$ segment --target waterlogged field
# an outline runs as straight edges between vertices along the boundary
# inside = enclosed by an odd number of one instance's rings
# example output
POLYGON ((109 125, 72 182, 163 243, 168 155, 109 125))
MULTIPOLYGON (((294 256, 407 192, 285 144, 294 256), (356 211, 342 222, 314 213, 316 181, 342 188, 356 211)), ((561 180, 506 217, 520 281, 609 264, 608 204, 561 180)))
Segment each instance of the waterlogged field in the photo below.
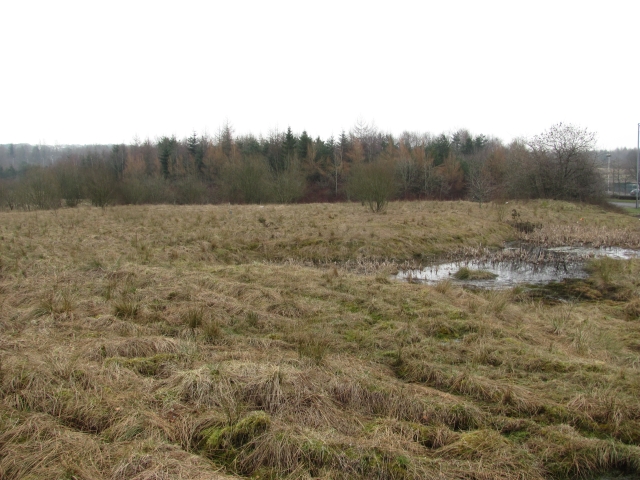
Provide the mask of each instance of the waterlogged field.
POLYGON ((400 269, 424 267, 436 259, 456 259, 518 239, 547 246, 576 245, 640 247, 640 223, 636 218, 598 208, 558 202, 513 203, 483 207, 463 202, 392 203, 385 214, 372 214, 359 204, 272 206, 161 206, 63 209, 56 212, 0 212, 0 478, 112 479, 209 478, 487 478, 519 479, 640 476, 640 261, 601 259, 591 262, 587 279, 551 285, 546 291, 524 288, 469 291, 448 281, 427 285, 390 280, 400 269), (516 220, 537 225, 533 231, 508 224, 516 220))

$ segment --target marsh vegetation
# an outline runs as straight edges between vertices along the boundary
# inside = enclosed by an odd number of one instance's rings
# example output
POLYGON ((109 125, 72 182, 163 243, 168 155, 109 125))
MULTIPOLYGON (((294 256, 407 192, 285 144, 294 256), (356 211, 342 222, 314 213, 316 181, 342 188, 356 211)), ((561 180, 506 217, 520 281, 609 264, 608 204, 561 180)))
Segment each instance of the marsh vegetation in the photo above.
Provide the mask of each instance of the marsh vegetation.
POLYGON ((186 478, 482 478, 523 479, 588 478, 600 475, 640 475, 640 306, 638 260, 593 259, 586 279, 553 287, 564 289, 562 300, 519 288, 469 291, 450 282, 428 285, 390 280, 399 269, 424 267, 436 260, 461 258, 480 249, 499 249, 507 241, 523 241, 551 246, 588 244, 640 248, 639 220, 593 206, 549 201, 534 202, 478 205, 467 202, 390 202, 381 215, 358 203, 269 206, 125 206, 102 209, 84 205, 55 211, 0 212, 0 478, 90 478, 115 479, 186 478), (527 221, 541 225, 529 233, 508 224, 512 207, 527 221))

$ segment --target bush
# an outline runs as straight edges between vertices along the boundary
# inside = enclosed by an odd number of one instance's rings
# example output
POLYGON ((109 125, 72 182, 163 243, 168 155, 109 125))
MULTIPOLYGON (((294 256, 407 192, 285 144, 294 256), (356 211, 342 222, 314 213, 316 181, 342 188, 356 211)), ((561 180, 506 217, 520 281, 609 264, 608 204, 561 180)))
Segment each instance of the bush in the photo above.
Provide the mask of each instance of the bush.
POLYGON ((161 177, 136 176, 127 178, 120 184, 118 191, 120 201, 125 204, 151 204, 174 203, 174 197, 167 182, 161 177))
POLYGON ((189 176, 178 179, 175 183, 175 201, 179 204, 201 204, 206 202, 207 192, 206 186, 197 178, 193 176, 189 176))
POLYGON ((260 157, 248 157, 236 162, 229 162, 223 169, 219 185, 226 200, 236 203, 255 203, 257 204, 269 202, 272 197, 272 187, 269 180, 270 174, 268 167, 264 159, 260 157))
POLYGON ((347 190, 349 194, 354 200, 358 200, 366 203, 373 212, 380 212, 384 210, 389 201, 394 195, 397 189, 395 179, 394 170, 392 165, 381 161, 370 163, 354 166, 349 179, 347 190))
POLYGON ((297 165, 292 165, 287 169, 273 175, 272 182, 276 200, 279 203, 292 203, 299 199, 303 194, 305 186, 304 178, 300 170, 297 165))
POLYGON ((61 199, 58 183, 52 171, 42 167, 35 167, 29 169, 26 173, 20 189, 23 203, 29 208, 32 207, 38 209, 52 209, 60 207, 61 199))
POLYGON ((55 172, 59 188, 60 195, 68 207, 76 207, 83 198, 83 192, 82 181, 79 168, 71 164, 60 164, 55 167, 55 172))
POLYGON ((87 197, 91 201, 92 205, 104 208, 108 205, 113 202, 116 185, 116 180, 112 171, 105 163, 97 163, 97 164, 85 167, 83 174, 87 197))
POLYGON ((22 200, 21 195, 21 185, 18 180, 14 179, 9 180, 0 180, 0 206, 8 208, 12 210, 20 206, 22 200))

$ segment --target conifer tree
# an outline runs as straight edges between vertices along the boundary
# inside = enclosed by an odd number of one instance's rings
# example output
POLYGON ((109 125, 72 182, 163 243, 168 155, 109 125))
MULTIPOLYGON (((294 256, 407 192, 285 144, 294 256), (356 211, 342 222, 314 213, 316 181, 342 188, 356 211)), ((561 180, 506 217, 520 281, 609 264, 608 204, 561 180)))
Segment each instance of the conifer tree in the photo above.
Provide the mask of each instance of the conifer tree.
POLYGON ((202 143, 198 139, 194 130, 192 137, 187 138, 187 149, 190 155, 193 160, 195 168, 197 174, 202 175, 204 168, 204 151, 202 143))
POLYGON ((297 143, 297 152, 298 158, 302 160, 302 159, 306 158, 308 151, 310 141, 311 143, 311 139, 305 130, 301 135, 297 143))
POLYGON ((172 164, 175 160, 175 150, 177 143, 175 136, 173 136, 170 138, 165 136, 160 139, 158 146, 158 156, 161 167, 162 174, 165 179, 169 177, 172 164))
POLYGON ((224 155, 228 158, 230 158, 232 153, 233 147, 233 129, 229 122, 226 122, 223 127, 222 127, 218 136, 218 141, 224 155))
POLYGON ((295 137, 292 132, 291 127, 288 127, 282 147, 283 159, 284 157, 287 166, 290 163, 294 156, 296 151, 296 146, 297 142, 295 137))

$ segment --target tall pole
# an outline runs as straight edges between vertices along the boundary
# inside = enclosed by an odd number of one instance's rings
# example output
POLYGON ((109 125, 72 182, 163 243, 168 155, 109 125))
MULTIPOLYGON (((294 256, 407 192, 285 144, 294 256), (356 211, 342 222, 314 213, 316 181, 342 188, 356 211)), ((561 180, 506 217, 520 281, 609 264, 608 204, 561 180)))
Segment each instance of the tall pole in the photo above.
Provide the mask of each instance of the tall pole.
POLYGON ((611 176, 610 169, 611 157, 611 153, 607 154, 608 166, 608 172, 607 179, 608 177, 607 186, 607 195, 612 195, 611 186, 611 176))

